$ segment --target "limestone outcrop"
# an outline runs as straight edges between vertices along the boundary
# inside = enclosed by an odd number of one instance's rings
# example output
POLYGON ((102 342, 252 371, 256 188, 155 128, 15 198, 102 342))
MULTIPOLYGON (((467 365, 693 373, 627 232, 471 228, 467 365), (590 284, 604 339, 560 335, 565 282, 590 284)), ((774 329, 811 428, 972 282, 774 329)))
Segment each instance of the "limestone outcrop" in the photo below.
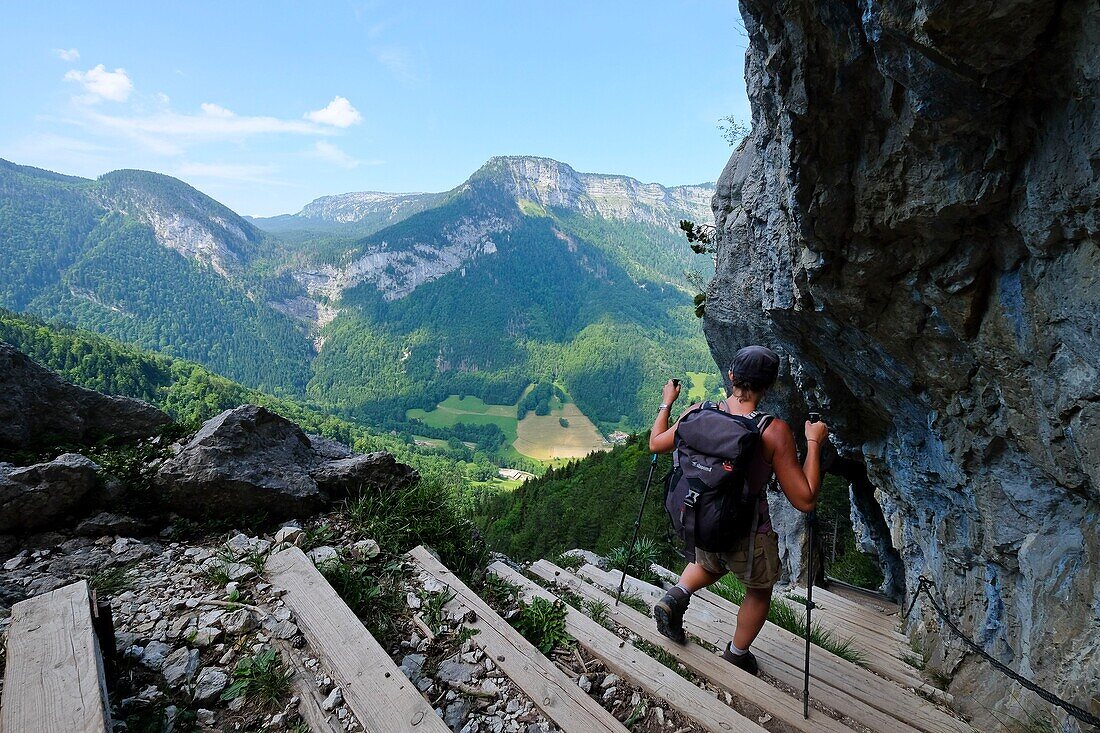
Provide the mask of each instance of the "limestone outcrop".
MULTIPOLYGON (((716 363, 725 367, 738 347, 750 342, 766 343, 785 355, 785 387, 772 396, 769 407, 799 425, 810 403, 822 406, 849 477, 856 466, 866 473, 857 509, 878 516, 864 522, 867 541, 898 554, 893 589, 910 601, 920 574, 933 578, 954 619, 993 657, 1083 707, 1100 706, 1100 566, 1100 310, 1100 10, 1086 0, 933 1, 741 0, 748 41, 746 75, 753 111, 752 132, 731 157, 713 202, 717 231, 716 275, 708 287, 704 326, 716 363)), ((908 629, 933 667, 952 677, 957 700, 980 722, 1046 707, 958 644, 928 604, 919 599, 908 629)), ((779 518, 787 541, 787 572, 801 573, 798 519, 779 518)))
POLYGON ((187 516, 237 516, 263 513, 272 518, 302 516, 321 510, 325 505, 369 487, 404 487, 418 480, 416 471, 382 452, 356 456, 329 440, 318 439, 316 448, 309 437, 294 423, 259 406, 246 405, 224 412, 206 422, 192 438, 160 466, 154 480, 168 508, 187 516))
POLYGON ((130 440, 152 436, 172 421, 164 412, 142 401, 126 397, 110 396, 70 384, 55 373, 39 365, 9 344, 0 342, 0 449, 24 450, 38 447, 44 444, 84 444, 107 438, 130 440))

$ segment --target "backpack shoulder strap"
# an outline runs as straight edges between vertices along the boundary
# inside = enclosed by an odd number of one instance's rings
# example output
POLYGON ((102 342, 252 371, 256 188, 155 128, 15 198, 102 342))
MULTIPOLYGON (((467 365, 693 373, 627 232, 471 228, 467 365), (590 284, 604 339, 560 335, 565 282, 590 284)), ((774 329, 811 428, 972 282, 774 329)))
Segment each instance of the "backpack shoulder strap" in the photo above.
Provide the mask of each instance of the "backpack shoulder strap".
POLYGON ((752 411, 747 417, 754 422, 759 433, 763 434, 764 432, 774 419, 774 416, 757 411, 752 411))

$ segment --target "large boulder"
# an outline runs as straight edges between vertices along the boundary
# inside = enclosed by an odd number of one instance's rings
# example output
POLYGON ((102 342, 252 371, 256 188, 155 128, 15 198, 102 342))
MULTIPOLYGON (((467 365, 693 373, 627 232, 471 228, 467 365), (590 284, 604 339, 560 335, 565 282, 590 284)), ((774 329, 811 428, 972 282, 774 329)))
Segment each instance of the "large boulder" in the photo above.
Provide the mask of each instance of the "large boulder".
MULTIPOLYGON (((740 0, 748 37, 745 75, 752 107, 752 132, 728 162, 713 202, 717 231, 716 274, 706 293, 704 329, 722 374, 738 348, 752 342, 768 344, 784 354, 783 382, 764 406, 799 426, 810 404, 822 405, 871 543, 896 560, 890 589, 916 608, 906 623, 933 668, 955 679, 950 689, 983 729, 998 727, 992 716, 1023 718, 1042 704, 962 644, 923 596, 914 598, 920 575, 932 578, 952 618, 988 655, 1083 707, 1095 704, 1100 675, 1100 348, 1100 14, 1092 0, 910 0, 780 0, 740 0)), ((784 536, 789 577, 802 572, 801 521, 792 512, 775 520, 784 536)))
POLYGON ((408 485, 415 481, 417 476, 416 471, 408 465, 397 462, 392 455, 385 452, 374 452, 340 459, 327 460, 320 463, 312 470, 311 475, 321 489, 333 498, 341 498, 371 488, 408 485))
POLYGON ((137 399, 106 395, 71 384, 55 373, 39 365, 9 344, 0 342, 0 449, 26 449, 57 443, 86 444, 106 438, 130 440, 152 436, 171 422, 169 416, 155 407, 137 399))
POLYGON ((416 472, 384 453, 342 457, 351 453, 340 450, 329 441, 318 441, 319 447, 294 423, 259 406, 245 405, 224 412, 208 421, 179 451, 160 466, 155 481, 169 508, 188 516, 212 516, 266 514, 273 518, 306 515, 320 510, 334 500, 346 497, 368 486, 406 486, 417 479, 416 472))
POLYGON ((79 454, 66 453, 51 461, 26 467, 16 467, 7 463, 0 463, 0 533, 22 533, 49 525, 78 507, 95 486, 98 467, 93 461, 79 454))

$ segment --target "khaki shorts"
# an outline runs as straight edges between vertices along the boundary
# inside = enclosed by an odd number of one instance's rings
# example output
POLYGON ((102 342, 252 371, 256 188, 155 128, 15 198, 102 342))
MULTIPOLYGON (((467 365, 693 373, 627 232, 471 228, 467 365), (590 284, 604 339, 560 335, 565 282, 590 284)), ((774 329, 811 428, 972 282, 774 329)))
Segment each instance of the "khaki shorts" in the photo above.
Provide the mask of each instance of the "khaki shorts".
POLYGON ((747 588, 762 589, 773 587, 779 578, 779 565, 778 536, 773 530, 765 533, 757 533, 753 552, 754 556, 750 567, 748 555, 750 537, 746 537, 731 551, 716 553, 697 548, 695 561, 709 572, 720 574, 730 573, 741 580, 747 588))

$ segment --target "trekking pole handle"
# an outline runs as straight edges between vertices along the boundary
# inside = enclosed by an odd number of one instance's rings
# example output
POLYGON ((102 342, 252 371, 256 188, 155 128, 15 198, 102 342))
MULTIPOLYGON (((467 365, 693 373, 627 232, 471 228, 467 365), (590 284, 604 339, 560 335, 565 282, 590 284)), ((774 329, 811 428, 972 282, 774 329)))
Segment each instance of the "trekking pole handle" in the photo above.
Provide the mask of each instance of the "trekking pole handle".
POLYGON ((820 413, 812 411, 808 415, 810 423, 816 423, 820 421, 820 413))

